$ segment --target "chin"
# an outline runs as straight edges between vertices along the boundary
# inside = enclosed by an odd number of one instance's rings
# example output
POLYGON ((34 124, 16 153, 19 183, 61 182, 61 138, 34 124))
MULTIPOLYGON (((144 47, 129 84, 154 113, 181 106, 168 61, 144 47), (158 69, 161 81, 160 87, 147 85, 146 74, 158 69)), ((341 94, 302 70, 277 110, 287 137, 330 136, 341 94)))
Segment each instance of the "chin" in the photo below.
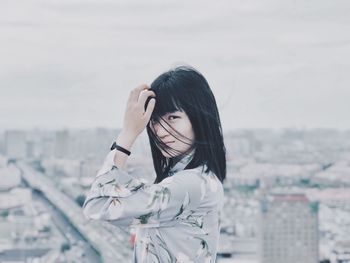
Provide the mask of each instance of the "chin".
POLYGON ((162 155, 167 158, 173 158, 177 156, 178 156, 178 154, 176 155, 171 155, 163 151, 161 151, 162 155))

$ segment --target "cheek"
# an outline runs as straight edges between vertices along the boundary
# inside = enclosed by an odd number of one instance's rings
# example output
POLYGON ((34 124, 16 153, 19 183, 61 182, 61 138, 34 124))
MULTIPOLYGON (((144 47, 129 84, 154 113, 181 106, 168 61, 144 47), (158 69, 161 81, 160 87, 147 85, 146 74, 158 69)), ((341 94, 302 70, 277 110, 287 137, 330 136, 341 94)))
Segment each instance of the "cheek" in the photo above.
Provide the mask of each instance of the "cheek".
POLYGON ((188 120, 188 122, 184 122, 179 125, 181 127, 178 127, 178 131, 187 138, 191 140, 195 139, 194 138, 194 132, 191 124, 188 120))
POLYGON ((193 131, 191 128, 191 132, 190 130, 188 137, 191 141, 193 141, 195 140, 195 136, 193 131))
POLYGON ((194 137, 194 133, 192 125, 189 119, 187 119, 187 125, 186 123, 187 131, 187 137, 192 140, 193 140, 195 136, 194 137))

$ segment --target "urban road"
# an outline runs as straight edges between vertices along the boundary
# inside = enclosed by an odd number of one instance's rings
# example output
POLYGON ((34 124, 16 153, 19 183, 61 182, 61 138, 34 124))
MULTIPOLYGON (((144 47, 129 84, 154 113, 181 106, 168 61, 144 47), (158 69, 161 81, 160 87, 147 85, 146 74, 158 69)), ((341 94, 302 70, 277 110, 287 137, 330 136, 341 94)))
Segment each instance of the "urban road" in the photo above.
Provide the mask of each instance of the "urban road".
POLYGON ((39 200, 48 205, 51 213, 53 213, 53 218, 57 217, 56 223, 63 233, 66 233, 66 238, 69 239, 70 243, 80 243, 85 249, 86 256, 96 260, 91 262, 102 262, 106 263, 125 262, 125 260, 131 257, 131 251, 125 244, 126 240, 112 232, 96 222, 91 222, 83 216, 81 207, 63 193, 57 189, 53 182, 42 173, 37 171, 29 165, 23 162, 17 162, 16 165, 21 170, 22 178, 32 189, 36 189, 34 196, 39 200))
POLYGON ((67 243, 69 243, 71 247, 77 245, 83 250, 83 254, 77 255, 74 259, 80 258, 80 261, 88 263, 88 262, 97 263, 102 262, 101 257, 95 249, 91 247, 87 240, 83 237, 79 231, 74 227, 62 212, 55 207, 55 205, 50 202, 40 191, 34 190, 33 195, 34 200, 42 203, 50 214, 53 221, 62 234, 66 239, 67 243))

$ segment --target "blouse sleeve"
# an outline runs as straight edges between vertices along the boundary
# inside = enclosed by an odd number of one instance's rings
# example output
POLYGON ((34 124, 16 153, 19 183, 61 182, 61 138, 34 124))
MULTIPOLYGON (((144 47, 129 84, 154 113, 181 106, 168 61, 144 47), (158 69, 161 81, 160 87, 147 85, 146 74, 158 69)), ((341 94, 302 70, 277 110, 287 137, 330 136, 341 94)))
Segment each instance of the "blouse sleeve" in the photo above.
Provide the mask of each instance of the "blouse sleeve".
MULTIPOLYGON (((202 197, 201 186, 201 181, 198 170, 194 169, 180 171, 157 184, 150 184, 146 181, 134 177, 125 171, 117 168, 112 162, 112 166, 108 171, 108 168, 111 163, 108 155, 107 158, 92 184, 91 188, 83 205, 83 211, 85 216, 90 219, 111 221, 114 225, 125 226, 136 226, 143 225, 147 227, 160 226, 175 219, 182 214, 185 210, 194 209, 198 206, 202 197)), ((114 156, 113 152, 109 154, 114 156)))

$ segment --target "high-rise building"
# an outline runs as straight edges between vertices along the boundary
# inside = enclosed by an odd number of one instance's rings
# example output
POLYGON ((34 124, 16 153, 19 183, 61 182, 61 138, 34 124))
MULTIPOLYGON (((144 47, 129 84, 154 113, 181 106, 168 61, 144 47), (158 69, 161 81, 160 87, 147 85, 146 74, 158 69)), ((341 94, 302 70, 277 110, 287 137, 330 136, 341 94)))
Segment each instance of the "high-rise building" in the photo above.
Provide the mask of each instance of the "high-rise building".
POLYGON ((297 262, 310 263, 318 263, 318 202, 311 202, 303 193, 291 193, 285 194, 275 193, 266 195, 261 199, 260 216, 259 247, 260 263, 293 263, 297 262))
POLYGON ((34 157, 35 151, 35 145, 33 141, 29 140, 28 142, 27 140, 27 144, 26 146, 27 152, 26 154, 28 158, 30 158, 34 157))
POLYGON ((55 136, 55 157, 58 158, 67 158, 67 157, 69 153, 69 134, 68 130, 63 130, 59 131, 56 131, 55 136))
POLYGON ((24 131, 16 130, 9 130, 5 131, 5 153, 8 158, 12 158, 17 159, 26 158, 27 151, 26 148, 26 134, 24 131))

